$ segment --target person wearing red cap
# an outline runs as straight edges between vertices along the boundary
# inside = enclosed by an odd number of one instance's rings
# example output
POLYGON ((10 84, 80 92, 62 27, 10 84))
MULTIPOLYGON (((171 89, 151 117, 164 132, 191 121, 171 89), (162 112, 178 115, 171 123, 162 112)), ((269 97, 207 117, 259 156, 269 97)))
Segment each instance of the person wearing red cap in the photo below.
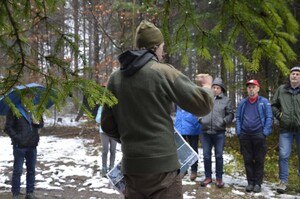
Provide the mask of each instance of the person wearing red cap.
MULTIPOLYGON (((289 159, 294 138, 296 141, 298 150, 297 151, 299 161, 300 159, 300 66, 295 66, 290 70, 289 81, 288 83, 280 86, 276 91, 272 99, 272 108, 274 115, 279 122, 280 127, 279 142, 279 177, 280 181, 276 191, 279 193, 284 193, 287 188, 288 179, 289 159)), ((300 162, 298 165, 298 174, 300 177, 300 162)))
POLYGON ((269 100, 263 97, 258 95, 260 88, 258 81, 253 79, 246 82, 248 96, 239 103, 236 115, 236 132, 238 137, 240 141, 240 148, 244 161, 244 162, 248 184, 246 188, 247 193, 252 191, 256 193, 261 192, 261 185, 263 181, 264 169, 264 164, 267 147, 266 146, 266 137, 270 134, 272 130, 273 116, 271 106, 269 100))

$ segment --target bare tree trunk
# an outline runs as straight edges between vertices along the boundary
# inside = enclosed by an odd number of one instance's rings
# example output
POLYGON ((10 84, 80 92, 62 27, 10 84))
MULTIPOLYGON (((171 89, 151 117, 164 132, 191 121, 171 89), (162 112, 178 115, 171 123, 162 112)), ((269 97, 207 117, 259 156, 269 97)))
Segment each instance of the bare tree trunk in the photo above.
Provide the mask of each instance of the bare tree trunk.
MULTIPOLYGON (((74 24, 74 33, 76 37, 75 38, 75 43, 78 44, 79 44, 79 5, 80 7, 79 2, 78 0, 73 0, 73 8, 74 24)), ((78 70, 78 52, 75 52, 74 55, 74 69, 77 70, 78 70)))

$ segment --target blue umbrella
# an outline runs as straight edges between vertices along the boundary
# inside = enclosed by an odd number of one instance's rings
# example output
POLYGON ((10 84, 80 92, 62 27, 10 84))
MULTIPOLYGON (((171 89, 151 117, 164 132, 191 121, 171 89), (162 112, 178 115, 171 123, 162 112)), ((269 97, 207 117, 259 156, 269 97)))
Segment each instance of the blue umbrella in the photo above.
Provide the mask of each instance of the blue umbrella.
MULTIPOLYGON (((25 91, 33 94, 34 96, 33 102, 35 105, 39 103, 42 97, 42 96, 46 90, 47 89, 43 86, 36 83, 29 83, 31 84, 17 86, 12 89, 9 93, 1 97, 0 98, 0 115, 6 115, 10 108, 8 104, 10 103, 8 102, 10 100, 15 106, 17 106, 21 104, 21 91, 25 89, 29 89, 25 91), (6 98, 9 98, 9 100, 8 99, 6 98)), ((47 109, 51 107, 54 103, 53 100, 49 99, 47 100, 46 107, 47 109)), ((54 96, 54 92, 55 91, 51 90, 50 91, 51 96, 54 96)))

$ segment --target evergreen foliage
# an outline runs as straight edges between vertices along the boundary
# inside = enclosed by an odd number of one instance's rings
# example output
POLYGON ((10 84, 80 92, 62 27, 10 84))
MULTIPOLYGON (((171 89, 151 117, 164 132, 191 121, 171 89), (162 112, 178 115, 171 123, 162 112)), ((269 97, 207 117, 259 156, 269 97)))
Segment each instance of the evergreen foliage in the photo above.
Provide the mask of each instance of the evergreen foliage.
MULTIPOLYGON (((202 61, 210 61, 217 66, 213 70, 224 73, 224 65, 227 71, 237 71, 237 65, 242 66, 246 72, 258 72, 262 67, 262 61, 270 63, 268 66, 273 70, 275 65, 282 75, 287 75, 289 71, 287 65, 299 59, 292 46, 296 42, 299 31, 299 25, 290 8, 292 1, 278 0, 206 0, 202 1, 190 0, 166 0, 124 1, 117 0, 96 2, 98 1, 40 0, 29 1, 25 0, 13 1, 0 0, 0 59, 5 65, 5 70, 0 71, 2 76, 0 80, 0 95, 4 95, 16 85, 35 81, 57 91, 58 95, 55 100, 55 105, 59 108, 67 97, 78 91, 85 94, 91 106, 97 103, 107 102, 111 105, 118 102, 112 95, 103 98, 103 88, 91 79, 91 75, 97 67, 110 64, 112 68, 117 66, 115 54, 133 47, 133 38, 137 24, 143 19, 150 20, 162 29, 165 39, 168 56, 174 62, 181 61, 182 65, 187 66, 202 61), (70 19, 64 13, 64 9, 68 9, 74 5, 77 15, 76 19, 79 25, 76 33, 72 30, 73 24, 66 24, 70 19), (78 32, 83 22, 84 28, 83 32, 78 32), (87 44, 89 53, 85 52, 87 44), (90 27, 86 30, 86 22, 90 27), (101 96, 94 98, 96 94, 101 96)), ((104 76, 108 76, 114 70, 106 68, 104 76)), ((79 100, 74 98, 75 103, 79 100)))
POLYGON ((188 65, 186 57, 190 49, 197 49, 198 55, 205 59, 211 59, 210 51, 217 49, 222 56, 224 65, 229 71, 233 71, 234 67, 233 58, 236 57, 246 70, 257 72, 260 67, 261 60, 266 59, 278 67, 284 75, 288 74, 287 63, 297 60, 297 56, 290 45, 297 41, 296 36, 299 32, 299 25, 289 8, 288 1, 282 0, 271 0, 267 1, 259 0, 212 0, 199 2, 191 0, 185 0, 183 1, 159 1, 155 6, 155 1, 145 1, 149 7, 157 6, 155 10, 158 12, 162 22, 164 35, 167 37, 166 44, 171 54, 180 52, 183 56, 182 61, 184 65, 188 65), (248 49, 241 50, 240 46, 236 45, 239 38, 244 38, 248 49), (162 2, 164 7, 158 7, 162 2), (200 10, 199 6, 203 6, 200 10), (172 27, 170 24, 172 20, 172 27))
MULTIPOLYGON (((83 76, 83 72, 90 68, 85 64, 87 63, 80 51, 79 44, 73 41, 78 41, 77 36, 63 31, 63 24, 58 24, 53 18, 59 9, 64 6, 65 1, 59 0, 41 0, 29 1, 25 0, 15 1, 0 0, 0 46, 2 55, 7 62, 5 68, 6 69, 0 80, 0 95, 6 95, 15 85, 24 84, 31 82, 33 77, 26 77, 33 73, 39 83, 44 85, 47 88, 42 97, 43 99, 37 106, 37 117, 40 117, 45 111, 45 105, 50 97, 55 103, 56 108, 60 109, 68 97, 72 97, 75 91, 80 91, 87 97, 90 107, 106 102, 110 105, 117 103, 116 97, 109 93, 103 97, 104 88, 94 81, 83 76), (74 54, 79 55, 82 59, 83 66, 76 70, 72 69, 69 59, 66 59, 74 54), (55 95, 51 95, 50 90, 55 91, 55 95)), ((73 98, 75 103, 81 103, 77 98, 73 98)), ((14 106, 10 103, 15 113, 18 114, 14 106)))

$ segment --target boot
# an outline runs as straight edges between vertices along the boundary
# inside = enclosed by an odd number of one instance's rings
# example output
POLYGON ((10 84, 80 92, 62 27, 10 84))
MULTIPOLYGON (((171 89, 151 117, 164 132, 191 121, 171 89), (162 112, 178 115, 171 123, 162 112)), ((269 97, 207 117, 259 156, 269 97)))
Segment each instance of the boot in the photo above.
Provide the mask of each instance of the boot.
POLYGON ((190 180, 193 181, 197 178, 197 172, 192 171, 190 175, 190 180))
POLYGON ((254 191, 253 190, 254 186, 252 185, 254 184, 249 184, 247 185, 245 190, 248 192, 254 191))
POLYGON ((205 180, 201 182, 201 186, 204 187, 205 187, 209 184, 212 183, 212 179, 210 178, 205 178, 205 180))
POLYGON ((224 187, 224 183, 221 178, 217 178, 216 181, 216 186, 219 188, 223 188, 224 187))
POLYGON ((280 181, 279 185, 277 187, 277 192, 281 194, 285 193, 287 188, 287 183, 282 181, 280 181))
POLYGON ((261 185, 256 184, 253 189, 253 192, 256 193, 260 193, 261 191, 261 185))
POLYGON ((37 197, 33 194, 35 193, 27 193, 25 199, 37 199, 37 197))

